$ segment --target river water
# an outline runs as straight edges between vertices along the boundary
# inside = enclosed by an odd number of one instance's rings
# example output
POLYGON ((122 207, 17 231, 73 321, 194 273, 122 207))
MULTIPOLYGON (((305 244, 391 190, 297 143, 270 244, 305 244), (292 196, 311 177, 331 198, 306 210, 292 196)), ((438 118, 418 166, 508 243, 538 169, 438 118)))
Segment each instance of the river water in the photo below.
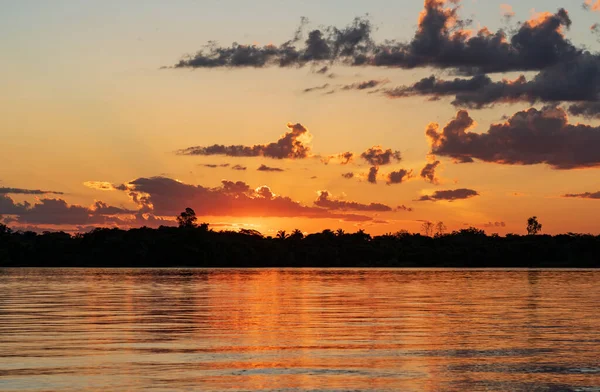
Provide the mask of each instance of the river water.
POLYGON ((312 391, 335 390, 394 391, 600 391, 600 272, 585 270, 427 270, 357 269, 341 270, 241 269, 237 270, 201 269, 0 269, 0 391, 106 391, 177 390, 312 391))

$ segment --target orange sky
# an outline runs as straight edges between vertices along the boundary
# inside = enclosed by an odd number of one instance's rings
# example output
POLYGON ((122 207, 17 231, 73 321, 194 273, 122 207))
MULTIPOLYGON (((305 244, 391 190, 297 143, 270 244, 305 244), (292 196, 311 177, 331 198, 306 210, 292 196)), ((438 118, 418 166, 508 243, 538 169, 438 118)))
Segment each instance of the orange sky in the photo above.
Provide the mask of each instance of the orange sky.
MULTIPOLYGON (((431 65, 409 69, 368 66, 355 67, 334 63, 326 74, 315 73, 323 64, 287 68, 271 67, 159 69, 176 63, 183 53, 199 49, 206 41, 217 38, 224 47, 233 41, 253 43, 272 34, 274 44, 281 44, 292 35, 300 15, 287 15, 287 25, 268 21, 236 28, 237 36, 225 30, 238 21, 238 15, 220 15, 220 22, 201 35, 174 43, 168 39, 177 30, 176 16, 155 29, 159 17, 146 13, 139 16, 139 34, 118 17, 118 5, 110 3, 114 12, 100 13, 87 27, 74 24, 78 12, 91 17, 93 10, 74 7, 73 14, 60 14, 82 36, 72 37, 62 27, 43 19, 37 35, 17 29, 21 10, 15 8, 14 34, 0 42, 8 58, 0 67, 4 93, 0 99, 3 163, 0 167, 0 188, 18 188, 21 192, 0 191, 0 198, 10 199, 13 204, 28 202, 24 210, 4 208, 0 199, 0 214, 6 223, 17 229, 60 229, 79 231, 98 225, 141 226, 173 223, 175 212, 190 206, 201 212, 200 220, 212 223, 215 229, 249 227, 267 234, 298 228, 307 232, 341 228, 351 232, 361 228, 373 234, 406 230, 418 232, 423 221, 444 221, 451 231, 473 225, 492 233, 524 233, 528 216, 537 215, 544 226, 544 233, 575 232, 600 233, 600 200, 590 197, 562 197, 566 194, 590 194, 600 191, 597 166, 558 169, 549 163, 504 163, 471 153, 474 163, 456 163, 456 155, 447 144, 432 156, 432 141, 424 134, 432 121, 442 129, 458 114, 451 95, 433 99, 419 94, 391 100, 383 90, 410 85, 433 74, 443 80, 467 77, 431 65), (275 143, 288 131, 286 124, 302 124, 313 138, 300 140, 310 151, 305 158, 279 159, 266 156, 178 155, 176 151, 194 146, 233 145, 251 146, 275 143), (375 145, 400 153, 402 159, 379 165, 376 185, 366 179, 373 164, 360 155, 375 145), (136 179, 170 178, 186 186, 196 186, 187 197, 172 193, 158 181, 139 186, 131 185, 136 179), (459 200, 420 200, 439 191, 474 190, 477 195, 459 200), (340 209, 325 209, 315 204, 319 191, 327 191, 340 209), (320 157, 352 151, 355 159, 344 166, 335 158, 326 166, 320 157), (95 217, 96 200, 121 209, 122 213, 95 217), (439 160, 433 184, 418 175, 426 164, 439 160), (243 181, 250 188, 242 193, 228 193, 221 181, 243 181), (388 174, 403 169, 411 172, 400 184, 386 184, 388 174), (84 183, 98 180, 124 188, 104 191, 84 183), (44 199, 64 199, 66 206, 47 205, 32 211, 44 199), (125 43, 105 32, 113 25, 122 31, 125 43), (357 84, 370 80, 382 82, 372 89, 358 90, 357 84), (274 196, 258 196, 256 189, 267 185, 274 196), (56 191, 62 194, 27 193, 22 190, 56 191), (262 164, 283 171, 257 171, 262 164), (156 207, 156 201, 164 197, 164 207, 156 207), (304 89, 330 85, 308 93, 304 89), (82 206, 82 211, 69 210, 70 206, 82 206), (135 197, 148 197, 150 202, 141 202, 135 197), (370 208, 371 203, 390 208, 370 208), (237 164, 247 170, 231 170, 237 164), (353 172, 351 180, 341 176, 353 172)), ((529 103, 518 99, 483 109, 467 108, 476 125, 467 131, 485 135, 492 124, 505 123, 510 116, 533 107, 541 110, 547 102, 529 103)), ((574 26, 558 29, 576 45, 597 46, 588 28, 598 15, 566 2, 574 26)), ((396 29, 380 11, 376 38, 413 39, 423 1, 405 6, 413 25, 396 29)), ((503 24, 501 2, 492 5, 464 4, 458 15, 480 14, 471 31, 486 26, 493 32, 503 24)), ((552 16, 561 2, 537 1, 535 9, 512 6, 519 20, 552 16)), ((531 81, 538 70, 489 73, 492 81, 515 80, 522 74, 531 81)), ((598 120, 569 115, 568 124, 600 125, 598 120)), ((373 3, 376 10, 384 9, 385 0, 373 3)), ((346 14, 361 15, 361 10, 345 9, 346 14)), ((318 23, 335 23, 329 22, 324 14, 318 23)))

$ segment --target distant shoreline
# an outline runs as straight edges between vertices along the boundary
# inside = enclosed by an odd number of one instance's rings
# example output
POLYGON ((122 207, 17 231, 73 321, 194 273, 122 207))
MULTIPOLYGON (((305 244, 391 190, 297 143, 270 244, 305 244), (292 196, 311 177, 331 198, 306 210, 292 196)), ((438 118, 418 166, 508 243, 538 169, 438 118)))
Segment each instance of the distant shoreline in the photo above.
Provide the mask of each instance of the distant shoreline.
POLYGON ((452 268, 500 269, 513 268, 529 269, 542 268, 563 269, 600 268, 600 236, 573 234, 555 235, 526 235, 488 236, 481 231, 467 229, 445 235, 430 237, 402 232, 373 237, 361 231, 354 233, 333 232, 329 230, 309 235, 280 232, 277 238, 265 237, 257 232, 214 232, 205 227, 189 228, 161 227, 157 229, 144 228, 127 230, 113 229, 96 229, 91 232, 74 236, 63 233, 0 232, 0 267, 57 267, 108 268, 367 268, 452 268))

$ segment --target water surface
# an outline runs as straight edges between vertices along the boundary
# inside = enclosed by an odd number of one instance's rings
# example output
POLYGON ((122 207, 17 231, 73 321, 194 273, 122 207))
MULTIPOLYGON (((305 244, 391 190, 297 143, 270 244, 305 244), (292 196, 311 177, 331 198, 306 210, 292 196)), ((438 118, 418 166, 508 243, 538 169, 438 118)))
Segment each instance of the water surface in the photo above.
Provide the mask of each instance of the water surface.
POLYGON ((0 269, 0 391, 157 390, 319 391, 324 390, 415 391, 600 391, 600 271, 555 271, 396 270, 382 269, 319 270, 259 269, 253 270, 151 269, 0 269))

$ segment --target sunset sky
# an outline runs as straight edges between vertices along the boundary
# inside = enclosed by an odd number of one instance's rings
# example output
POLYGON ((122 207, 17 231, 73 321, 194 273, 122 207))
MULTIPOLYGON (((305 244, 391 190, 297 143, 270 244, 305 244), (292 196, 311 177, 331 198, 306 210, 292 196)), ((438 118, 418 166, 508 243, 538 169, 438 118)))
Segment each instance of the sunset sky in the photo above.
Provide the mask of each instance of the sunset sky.
POLYGON ((313 232, 329 228, 380 234, 404 229, 417 233, 423 221, 443 221, 450 231, 475 225, 489 233, 524 233, 528 216, 537 215, 546 233, 600 231, 600 1, 530 0, 511 4, 494 0, 376 0, 280 1, 272 0, 76 1, 0 0, 1 106, 0 220, 14 229, 86 231, 93 227, 127 227, 175 225, 174 217, 188 206, 215 229, 253 228, 271 236, 279 229, 313 232))

